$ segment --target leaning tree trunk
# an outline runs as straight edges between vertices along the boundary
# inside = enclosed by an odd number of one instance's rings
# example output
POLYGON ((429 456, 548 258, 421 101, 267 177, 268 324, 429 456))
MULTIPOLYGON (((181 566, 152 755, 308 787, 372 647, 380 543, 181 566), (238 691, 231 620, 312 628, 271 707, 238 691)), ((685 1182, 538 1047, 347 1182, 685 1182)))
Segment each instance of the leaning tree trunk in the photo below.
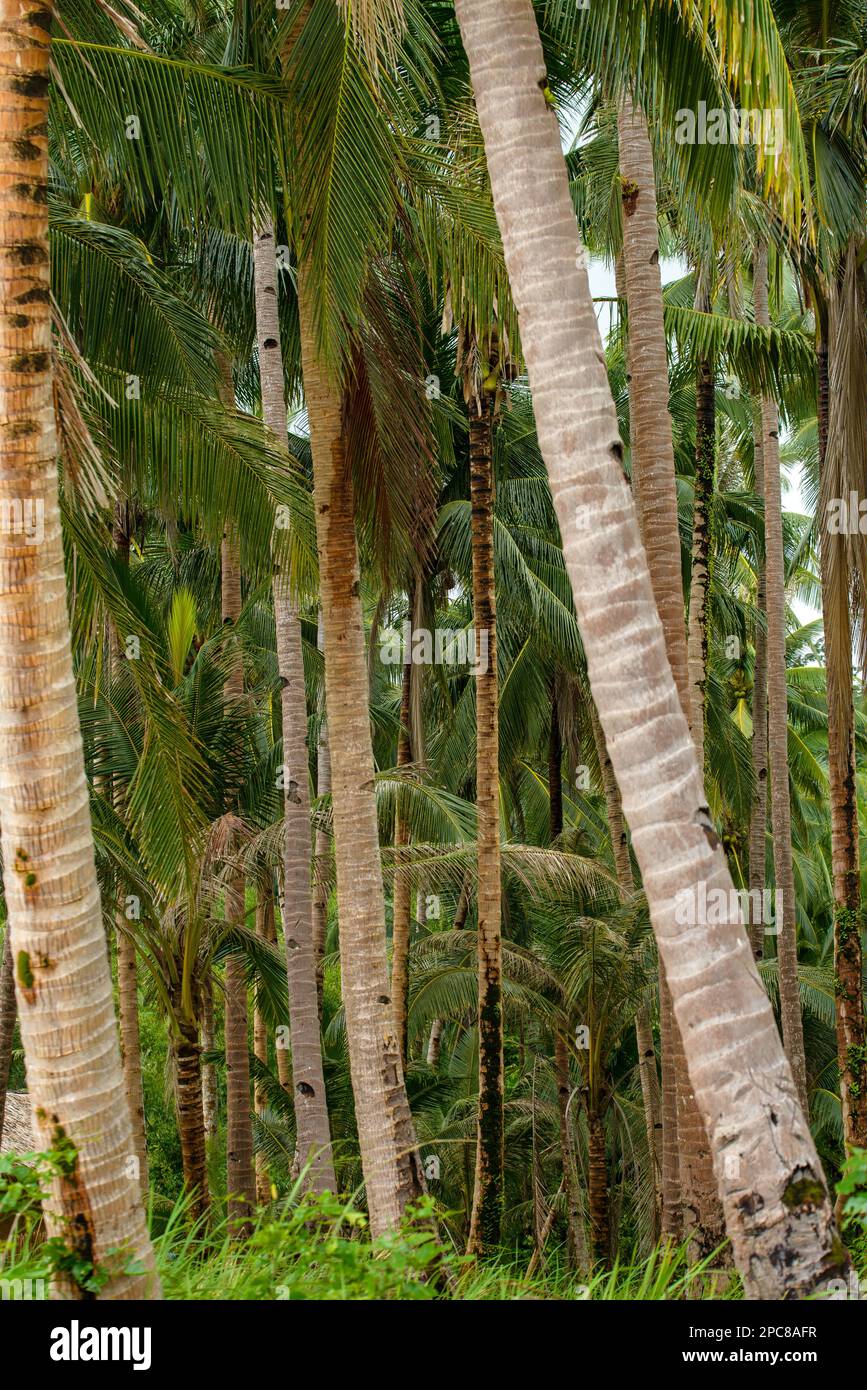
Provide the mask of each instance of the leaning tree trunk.
MULTIPOLYGON (((852 675, 852 639, 850 605, 850 570, 846 536, 834 535, 824 523, 820 530, 823 623, 825 638, 828 720, 828 756, 832 834, 832 863, 835 905, 834 952, 837 1045, 844 1141, 847 1153, 855 1147, 867 1148, 867 1054, 863 1000, 861 931, 862 927, 856 769, 854 737, 855 718, 852 675)), ((821 339, 817 354, 818 392, 818 425, 820 472, 825 473, 829 438, 829 382, 827 341, 821 339)), ((834 425, 838 426, 838 412, 864 408, 856 402, 857 383, 847 381, 849 358, 835 359, 834 425)), ((837 493, 841 470, 835 469, 831 480, 824 477, 820 496, 825 500, 828 481, 832 481, 831 491, 837 493)), ((831 448, 837 452, 842 442, 835 427, 831 448)), ((851 346, 844 344, 842 354, 851 353, 851 346)))
POLYGON ((351 1073, 363 1171, 372 1231, 375 1236, 397 1226, 405 1207, 421 1193, 415 1134, 404 1082, 389 985, 383 886, 374 785, 374 765, 368 709, 368 686, 352 483, 344 450, 341 397, 319 359, 313 323, 311 269, 303 265, 297 274, 304 386, 310 427, 325 644, 326 699, 332 774, 334 830, 343 995, 351 1073))
POLYGON ((497 655, 493 523, 492 397, 485 391, 477 402, 470 402, 470 472, 472 524, 473 607, 477 665, 476 680, 476 798, 478 822, 477 841, 479 1094, 475 1186, 467 1252, 477 1255, 499 1245, 503 1206, 504 1139, 504 1080, 502 1006, 501 894, 499 804, 497 655), (481 670, 482 634, 487 634, 487 667, 481 670))
POLYGON ((700 885, 732 901, 733 885, 704 801, 701 773, 668 659, 633 502, 622 473, 620 443, 556 119, 545 100, 545 66, 531 0, 456 0, 456 9, 468 57, 506 262, 518 310, 541 451, 546 461, 593 690, 622 798, 689 1066, 690 1078, 709 1134, 729 1232, 748 1297, 776 1298, 806 1296, 847 1272, 849 1262, 836 1233, 821 1167, 734 898, 725 922, 681 926, 678 905, 696 901, 700 885))
MULTIPOLYGON (((786 616, 778 413, 776 402, 768 396, 761 397, 761 446, 764 480, 768 686, 768 749, 770 764, 770 792, 775 878, 775 909, 780 1007, 784 1044, 793 1074, 801 1107, 807 1112, 807 1076, 798 975, 796 905, 793 863, 788 754, 788 693, 786 663, 786 616)), ((761 242, 756 249, 754 265, 755 322, 762 327, 769 327, 767 246, 761 242)))
POLYGON ((13 1040, 17 1013, 11 944, 11 934, 7 925, 5 934, 2 961, 0 965, 0 1142, 2 1140, 13 1040))
MULTIPOLYGON (((224 977, 224 1024, 227 1122, 226 1129, 226 1162, 228 1215, 233 1235, 241 1239, 250 1232, 256 1194, 253 1160, 253 1141, 250 1087, 248 991, 244 960, 237 949, 227 956, 224 977)), ((223 540, 221 561, 222 616, 224 624, 236 625, 241 613, 241 577, 236 543, 223 540)), ((226 925, 230 930, 243 926, 245 919, 245 880, 243 874, 232 868, 225 884, 224 900, 226 925)), ((236 651, 223 690, 229 708, 243 699, 243 670, 240 653, 236 651)), ((233 842, 227 851, 231 857, 238 849, 233 842)))
MULTIPOLYGON (((706 652, 701 650, 704 615, 696 612, 702 670, 699 677, 702 697, 698 711, 690 687, 689 651, 685 632, 672 425, 668 407, 668 373, 659 254, 654 161, 644 114, 625 95, 618 114, 618 130, 623 219, 623 266, 629 315, 628 359, 633 483, 641 536, 647 553, 650 578, 665 633, 667 653, 682 706, 692 725, 697 718, 700 728, 691 727, 703 775, 703 695, 706 652)), ((676 1142, 683 1220, 697 1253, 716 1246, 723 1223, 708 1140, 689 1079, 682 1039, 667 1000, 663 981, 660 994, 665 1121, 671 1129, 674 1105, 677 1109, 676 1140, 670 1131, 667 1146, 670 1158, 676 1142)), ((673 1178, 673 1163, 669 1163, 669 1183, 673 1178)))
MULTIPOLYGON (((297 1160, 306 1170, 313 1191, 336 1190, 322 1056, 311 879, 312 853, 310 814, 308 726, 300 613, 286 578, 275 573, 273 593, 281 692, 285 819, 283 924, 287 966, 297 1160)), ((276 262, 273 228, 268 223, 258 228, 253 240, 257 331, 264 420, 284 446, 288 434, 278 310, 276 262)))
MULTIPOLYGON (((34 9, 15 0, 0 0, 0 77, 4 93, 0 139, 4 180, 0 208, 3 319, 0 331, 0 509, 13 523, 0 526, 0 801, 5 887, 21 1029, 37 1146, 61 1152, 61 1165, 45 1204, 46 1226, 86 1268, 110 1273, 98 1297, 120 1299, 160 1295, 137 1182, 126 1161, 134 1151, 113 1006, 111 974, 102 919, 71 654, 57 480, 57 452, 52 387, 47 188, 50 5, 34 9)), ((54 1292, 69 1299, 85 1296, 73 1272, 58 1278, 54 1292)))

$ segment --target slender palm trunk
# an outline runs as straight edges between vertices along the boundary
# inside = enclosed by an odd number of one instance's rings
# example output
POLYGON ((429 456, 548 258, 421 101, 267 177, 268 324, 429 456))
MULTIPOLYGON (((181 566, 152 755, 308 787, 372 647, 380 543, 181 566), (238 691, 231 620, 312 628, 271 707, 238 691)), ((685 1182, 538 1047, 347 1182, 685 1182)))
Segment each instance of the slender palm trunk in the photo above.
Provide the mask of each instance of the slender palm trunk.
MULTIPOLYGON (((828 718, 828 756, 832 835, 832 865, 835 905, 834 952, 835 969, 836 1029, 844 1139, 847 1153, 854 1147, 867 1147, 867 1052, 863 1001, 861 932, 862 926, 856 772, 854 736, 855 717, 851 668, 852 639, 850 606, 850 572, 845 537, 833 535, 825 525, 820 532, 823 623, 825 638, 828 718), (832 547, 839 547, 832 566, 832 547)), ((828 345, 823 338, 817 351, 819 460, 822 471, 825 467, 828 440, 829 400, 828 345)), ((841 392, 840 409, 857 409, 850 398, 844 405, 841 392)))
MULTIPOLYGON (((115 915, 120 1042, 125 1087, 133 1132, 134 1154, 138 1166, 143 1198, 148 1199, 149 1183, 138 1002, 138 975, 135 943, 129 934, 127 921, 121 909, 121 899, 118 903, 115 915)), ((116 555, 124 567, 129 565, 130 541, 126 504, 118 500, 115 510, 113 537, 116 555)), ((120 641, 116 630, 112 624, 109 637, 112 677, 118 679, 122 670, 120 641)), ((126 789, 115 775, 112 779, 114 804, 120 813, 123 809, 126 789)))
POLYGON ((184 1009, 179 982, 171 992, 174 1022, 172 1045, 177 1113, 185 1191, 190 1200, 189 1215, 192 1221, 207 1217, 210 1201, 206 1154, 206 1131, 202 1080, 201 1053, 196 1022, 184 1009))
MULTIPOLYGON (((714 362, 707 357, 698 362, 696 378, 696 434, 693 524, 688 635, 688 663, 690 706, 689 719, 700 768, 705 766, 705 707, 708 657, 708 602, 710 582, 710 507, 713 495, 715 468, 715 393, 714 362)), ((710 301, 705 293, 695 307, 710 313, 710 301)))
MULTIPOLYGON (((322 1057, 313 920, 308 729, 300 613, 287 582, 276 574, 273 587, 278 661, 281 683, 285 819, 283 923, 287 965, 294 1101, 298 1162, 309 1167, 309 1182, 314 1191, 336 1190, 322 1057)), ((256 316, 264 419, 282 444, 287 440, 287 420, 278 311, 276 261, 273 228, 267 223, 258 229, 254 238, 256 316)))
MULTIPOLYGON (((407 1061, 407 1016, 409 992, 409 951, 411 908, 411 875, 407 869, 398 866, 395 870, 393 903, 391 988, 394 1002, 395 1024, 404 1069, 407 1061)), ((412 760, 411 727, 412 663, 407 660, 403 668, 397 759, 397 767, 407 767, 412 760)), ((398 786, 396 801, 394 843, 397 853, 409 844, 409 828, 404 809, 402 791, 398 786)))
POLYGON ((569 1055, 567 1041, 558 1033, 555 1037, 554 1064, 557 1095, 563 1186, 566 1197, 567 1225, 567 1258, 572 1269, 581 1272, 587 1267, 587 1255, 584 1228, 581 1210, 572 1131, 572 1118, 570 1114, 569 1055))
MULTIPOLYGON (((264 941, 270 943, 276 940, 273 897, 271 893, 260 891, 256 911, 256 935, 264 941)), ((266 1068, 268 1061, 268 1028, 266 1018, 259 1004, 260 988, 257 984, 253 1034, 255 1058, 262 1068, 266 1068)), ((271 1184, 267 1158, 262 1149, 256 1151, 255 1160, 256 1194, 258 1203, 263 1206, 269 1202, 271 1184)), ((254 1085, 254 1101, 256 1114, 261 1119, 265 1112, 267 1103, 265 1088, 256 1081, 254 1085)))
MULTIPOLYGON (((331 841, 327 830, 318 825, 315 834, 315 858, 313 892, 313 943, 316 968, 317 990, 319 1011, 321 1017, 324 977, 324 960, 327 930, 329 873, 328 868, 331 851, 331 841)), ((317 797, 321 798, 331 793, 331 775, 327 720, 323 710, 320 721, 317 754, 317 797)), ((324 651, 324 634, 322 617, 320 611, 318 624, 317 643, 319 651, 324 651)))
POLYGON ((492 405, 489 393, 483 393, 479 401, 470 403, 470 470, 472 521, 473 608, 478 670, 476 677, 476 794, 478 821, 478 965, 479 1097, 475 1189, 467 1251, 477 1254, 495 1247, 500 1241, 503 1201, 504 1127, 500 845, 499 810, 498 705, 493 518, 492 405), (481 669, 482 634, 487 634, 487 668, 481 669))
MULTIPOLYGON (((218 1131, 218 1091, 216 1067, 213 1062, 200 1063, 201 1072, 203 1124, 206 1141, 214 1139, 218 1131)), ((215 1018, 215 1004, 211 968, 208 964, 201 990, 201 1051, 206 1054, 214 1052, 216 1031, 215 1018)))
MULTIPOLYGON (((0 503, 5 517, 25 516, 25 525, 0 527, 0 800, 5 888, 22 1039, 38 1148, 63 1150, 62 1164, 45 1205, 46 1225, 83 1264, 110 1271, 99 1297, 121 1299, 160 1295, 137 1181, 126 1162, 134 1150, 114 1013, 111 974, 101 914, 71 653, 58 495, 52 382, 47 200, 50 6, 33 8, 14 0, 0 0, 0 78, 4 93, 0 137, 3 189, 0 199, 0 260, 4 311, 0 333, 0 503)), ((57 1279, 54 1292, 70 1299, 84 1296, 72 1272, 57 1279)))
POLYGON ((553 842, 563 829, 562 760, 563 751, 557 702, 556 680, 552 677, 551 688, 551 714, 548 751, 549 825, 550 838, 553 842))
POLYGON ((17 1012, 14 976, 12 962, 11 935, 7 925, 4 940, 2 959, 0 963, 0 1142, 2 1139, 13 1041, 17 1012))
POLYGON ((606 1140, 603 1116, 593 1108, 588 1115, 588 1200, 590 1215, 591 1247, 594 1264, 607 1268, 610 1262, 610 1213, 606 1151, 606 1140))
MULTIPOLYGON (((252 1120, 250 1089, 248 994, 245 966, 240 953, 234 952, 227 957, 224 979, 225 1002, 224 1019, 227 1123, 226 1152, 228 1212, 233 1233, 238 1239, 248 1234, 255 1201, 252 1120)), ((241 614, 241 577, 236 545, 224 539, 221 560, 222 615, 224 623, 236 624, 241 614)), ((230 929, 242 926, 245 919, 245 882, 243 874, 233 870, 225 883, 225 922, 230 929)), ((239 652, 225 683, 225 698, 230 705, 243 699, 243 670, 239 652)))
POLYGON ((739 915, 717 925, 700 919, 686 929, 678 922, 678 903, 697 900, 699 888, 733 893, 725 858, 704 804, 703 784, 687 722, 672 675, 633 502, 620 469, 621 448, 557 125, 544 96, 545 66, 531 0, 455 0, 469 64, 510 281, 517 304, 541 450, 546 462, 593 691, 621 794, 696 1095, 711 1141, 729 1232, 748 1297, 801 1297, 846 1274, 849 1262, 836 1234, 821 1167, 739 915))
MULTIPOLYGON (((761 443, 764 479, 768 682, 768 749, 770 764, 770 793, 775 875, 775 909, 780 1005, 784 1045, 791 1066, 801 1107, 807 1111, 807 1078, 798 975, 796 907, 792 847, 788 752, 788 694, 786 664, 786 617, 778 414, 776 402, 769 397, 761 398, 761 443)), ((763 242, 756 247, 754 266, 755 319, 759 326, 769 327, 767 249, 763 242)))
POLYGON ((352 483, 344 451, 341 397, 318 357, 312 313, 310 269, 302 265, 298 277, 303 375, 313 454, 315 503, 325 643, 326 699, 332 772, 334 829, 343 994, 352 1081, 364 1177, 372 1232, 377 1235, 397 1226, 406 1207, 421 1191, 414 1129, 405 1088, 390 991, 386 943, 384 897, 374 787, 374 766, 368 710, 368 688, 352 483))
MULTIPOLYGON (((766 595, 765 562, 762 556, 757 560, 756 591, 756 620, 755 624, 751 755, 753 778, 749 835, 749 935, 754 957, 758 960, 762 959, 764 946, 764 926, 762 914, 756 905, 761 902, 766 883, 767 801, 768 793, 768 721, 766 595)), ((755 488, 759 495, 764 496, 764 474, 761 431, 761 415, 757 408, 754 423, 754 468, 755 488)))

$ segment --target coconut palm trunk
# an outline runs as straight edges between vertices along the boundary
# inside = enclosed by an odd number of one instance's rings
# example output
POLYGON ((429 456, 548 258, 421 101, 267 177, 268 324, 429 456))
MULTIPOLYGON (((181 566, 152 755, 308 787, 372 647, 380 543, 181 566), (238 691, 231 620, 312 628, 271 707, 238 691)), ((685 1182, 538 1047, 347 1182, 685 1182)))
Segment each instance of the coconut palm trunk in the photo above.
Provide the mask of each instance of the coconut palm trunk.
MULTIPOLYGON (((218 1131, 218 1092, 216 1067, 213 1062, 200 1063, 201 1072, 202 1105, 205 1139, 214 1139, 218 1131)), ((215 1003, 211 968, 208 964, 201 988, 201 1051, 206 1054, 213 1053, 216 1043, 215 1003)))
POLYGON ((415 1134, 404 1083, 390 989, 386 943, 384 898, 374 786, 374 765, 368 709, 368 686, 352 483, 344 450, 341 396, 318 356, 312 312, 311 269, 303 265, 297 274, 304 388, 310 426, 325 645, 326 698, 331 766, 342 982, 351 1073, 364 1179, 372 1231, 375 1235, 396 1227, 407 1205, 421 1193, 415 1134))
POLYGON ((582 1273, 587 1266, 587 1254, 576 1167, 573 1137, 573 1122, 570 1103, 571 1096, 569 1073, 569 1054, 567 1040, 559 1032, 554 1039, 554 1067, 558 1109, 561 1160, 563 1172, 563 1188, 566 1198, 567 1232, 567 1257, 571 1268, 582 1273))
MULTIPOLYGON (((693 517, 688 634, 689 719, 700 767, 705 765, 705 711, 708 653, 708 602, 710 582, 710 509, 714 490, 716 417, 715 410, 715 375, 713 359, 701 358, 696 369, 696 432, 693 517)), ((696 308, 706 313, 712 311, 709 296, 703 291, 696 296, 696 308)))
MULTIPOLYGON (((766 857, 768 778, 768 717, 765 556, 757 557, 756 588, 756 616, 754 640, 754 669, 753 673, 751 758, 753 777, 749 834, 749 935, 754 956, 758 960, 762 959, 764 946, 764 921, 757 904, 762 901, 766 883, 766 857)), ((762 456, 761 421, 760 411, 756 408, 754 422, 754 485, 758 494, 764 496, 764 472, 762 456)))
POLYGON ((711 1143, 727 1226, 748 1297, 801 1297, 846 1274, 849 1263, 838 1237, 815 1147, 737 909, 725 858, 705 805, 702 777, 667 653, 635 510, 621 467, 621 448, 556 119, 545 99, 545 65, 531 0, 455 0, 469 64, 507 267, 518 310, 541 451, 545 458, 596 704, 618 782, 697 1099, 711 1143), (679 905, 695 903, 700 888, 723 890, 727 921, 682 926, 679 905))
MULTIPOLYGON (((268 1025, 259 1000, 260 990, 258 984, 255 992, 256 1000, 254 1011, 253 1042, 254 1057, 261 1068, 268 1068, 268 1025)), ((263 941, 270 943, 276 939, 274 919, 273 897, 260 890, 256 910, 256 935, 263 941)), ((256 1198, 259 1205, 266 1205, 270 1199, 271 1184, 267 1156, 260 1148, 255 1155, 256 1198)), ((254 1084, 254 1101, 256 1115, 261 1119, 266 1111, 267 1099, 264 1087, 257 1080, 254 1084)))
MULTIPOLYGON (((129 932, 120 896, 115 914, 119 1025, 125 1087, 132 1125, 135 1156, 138 1163, 143 1198, 147 1199, 149 1184, 138 999, 138 975, 135 943, 129 932)), ((129 566, 130 541, 127 504, 120 500, 116 503, 113 530, 113 540, 117 558, 124 567, 129 566)), ((123 668, 120 641, 116 628, 110 625, 110 654, 112 677, 118 679, 123 668)), ((122 813, 126 789, 116 775, 112 779, 112 790, 115 807, 122 813)))
MULTIPOLYGON (((411 909, 411 876, 408 869, 399 865, 395 868, 392 922, 392 955, 391 986, 394 1003, 395 1023, 404 1069, 407 1061, 407 1016, 409 993, 409 952, 411 909)), ((410 661, 405 659, 402 676, 399 732, 397 754, 397 767, 407 767, 412 761, 411 733, 411 706, 413 667, 410 661)), ((402 789, 398 786, 395 813, 394 844, 398 853, 409 844, 410 835, 403 802, 402 789)))
POLYGON ((203 1102, 203 1087, 201 1057, 197 1024, 184 1007, 180 979, 182 964, 179 960, 177 977, 170 991, 173 1014, 172 1050, 175 1084, 175 1094, 185 1193, 189 1199, 188 1213, 191 1220, 196 1221, 206 1217, 210 1203, 206 1148, 207 1117, 203 1102))
MULTIPOLYGON (((287 963, 294 1105, 298 1162, 307 1169, 313 1191, 336 1190, 322 1056, 312 894, 312 847, 310 811, 308 728, 300 612, 285 576, 275 575, 273 587, 278 663, 280 677, 284 770, 284 815, 285 819, 283 925, 287 963)), ((276 257, 273 228, 266 222, 254 234, 254 266, 257 333, 264 419, 282 445, 288 436, 278 310, 276 257)))
MULTIPOLYGON (((317 990, 319 1011, 321 1016, 324 979, 324 960, 327 930, 329 885, 329 863, 331 852, 331 841, 329 833, 321 825, 317 825, 314 844, 315 854, 312 907, 313 919, 313 943, 316 968, 317 990)), ((320 719, 317 753, 317 797, 321 799, 331 793, 331 776, 327 721, 323 710, 320 719)), ((321 611, 318 622, 317 645, 320 652, 324 651, 324 635, 321 611)))
MULTIPOLYGON (((228 1211, 232 1233, 240 1239, 249 1233, 256 1195, 253 1159, 253 1141, 250 1085, 248 988, 244 960, 237 950, 227 956, 224 977, 224 1025, 227 1117, 226 1158, 228 1211)), ((221 557, 221 598, 223 623, 235 626, 241 614, 241 576, 236 543, 224 539, 221 557)), ((226 882, 224 897, 225 922, 230 929, 243 926, 245 919, 245 880, 243 874, 232 868, 226 882)), ((240 655, 237 651, 226 681, 224 693, 228 704, 238 703, 243 697, 243 671, 240 655)), ((229 846, 229 856, 235 853, 237 845, 229 846)))
MULTIPOLYGON (((764 481, 767 627, 768 704, 768 752, 770 764, 770 795, 775 877, 775 911, 780 1007, 784 1043, 802 1108, 807 1109, 807 1076, 798 975, 796 910, 792 844, 788 754, 788 693, 786 663, 786 618, 778 412, 775 400, 763 395, 761 403, 761 445, 764 481)), ((769 327, 767 245, 757 244, 754 261, 754 301, 756 324, 769 327)))
POLYGON ((477 401, 471 401, 469 437, 472 544, 473 607, 476 648, 476 798, 478 821, 477 839, 479 1094, 475 1185, 468 1251, 476 1255, 495 1247, 500 1241, 503 1203, 504 1129, 500 840, 499 811, 498 707, 493 517, 492 395, 483 389, 477 401))
MULTIPOLYGON (((698 647, 697 670, 691 672, 684 617, 672 426, 668 406, 668 373, 659 254, 657 208, 653 155, 644 114, 624 95, 617 115, 623 220, 622 266, 629 314, 628 358, 633 487, 651 581, 666 638, 666 649, 681 703, 689 721, 703 773, 706 642, 704 607, 707 583, 707 535, 700 535, 699 551, 704 551, 703 593, 697 578, 693 638, 698 647), (698 683, 698 693, 690 686, 693 675, 698 683)), ((660 1001, 666 1122, 671 1126, 676 1105, 676 1136, 669 1134, 669 1184, 674 1180, 673 1146, 676 1142, 683 1223, 697 1254, 718 1245, 723 1220, 715 1183, 710 1148, 689 1079, 682 1039, 666 998, 664 982, 660 1001)))
MULTIPOLYGON (((835 905, 835 930, 834 935, 836 1031, 845 1150, 867 1147, 867 1052, 863 1001, 861 932, 862 928, 856 770, 854 737, 855 719, 852 673, 851 579, 847 536, 835 535, 825 523, 820 530, 823 625, 825 637, 828 719, 828 759, 832 831, 832 864, 835 905)), ((852 359, 854 352, 841 328, 835 306, 832 342, 835 348, 834 432, 831 447, 836 457, 827 460, 831 403, 827 336, 822 335, 817 352, 819 455, 825 518, 829 493, 842 492, 842 457, 847 412, 857 408, 859 367, 852 359)))
POLYGON ((590 1215, 591 1249, 594 1264, 607 1268, 610 1262, 611 1241, 610 1228, 610 1211, 604 1116, 593 1108, 588 1115, 588 1202, 590 1215))
MULTIPOLYGON (((3 320, 0 330, 0 505, 5 521, 0 530, 0 798, 5 890, 20 1023, 37 1146, 60 1153, 60 1164, 45 1206, 46 1226, 84 1266, 109 1272, 99 1297, 127 1299, 159 1294, 137 1177, 127 1162, 134 1150, 114 1013, 111 976, 100 905, 71 654, 58 494, 52 383, 47 195, 50 6, 34 10, 13 0, 0 0, 0 73, 4 94, 1 136, 4 185, 0 206, 3 320), (145 1272, 129 1274, 133 1261, 145 1272)), ((72 1271, 56 1279, 53 1292, 63 1298, 85 1297, 72 1271)))
POLYGON ((4 940, 2 959, 0 963, 0 1142, 2 1139, 13 1041, 17 1012, 14 976, 12 962, 11 935, 7 924, 4 940))

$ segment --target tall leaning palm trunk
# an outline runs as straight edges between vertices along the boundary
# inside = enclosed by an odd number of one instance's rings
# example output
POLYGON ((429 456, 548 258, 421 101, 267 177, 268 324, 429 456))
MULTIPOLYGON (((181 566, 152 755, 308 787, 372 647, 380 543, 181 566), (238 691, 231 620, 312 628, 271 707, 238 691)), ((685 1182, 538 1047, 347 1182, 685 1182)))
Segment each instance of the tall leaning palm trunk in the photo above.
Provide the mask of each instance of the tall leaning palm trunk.
POLYGON ((298 290, 304 387, 310 427, 325 650, 326 700, 330 749, 342 984, 351 1074, 364 1178, 372 1231, 375 1235, 396 1227, 406 1207, 421 1191, 414 1129, 405 1087, 390 992, 386 943, 384 897, 374 786, 374 764, 368 710, 368 687, 352 482, 344 449, 341 395, 318 356, 312 312, 310 267, 299 267, 298 290))
MULTIPOLYGON (((700 584, 696 584, 693 640, 699 644, 698 700, 693 696, 684 614, 672 425, 668 405, 668 371, 659 252, 654 160, 645 117, 626 95, 617 114, 623 214, 623 264, 629 320, 628 347, 630 415, 633 485, 642 540, 646 551, 651 582, 665 634, 667 654, 683 709, 689 719, 702 770, 704 738, 704 618, 700 584)), ((673 1104, 677 1108, 676 1141, 683 1222, 697 1258, 713 1250, 721 1240, 723 1220, 715 1185, 710 1147, 689 1081, 682 1038, 671 1012, 663 967, 660 994, 665 1121, 671 1130, 673 1104)), ((666 1146, 669 1188, 673 1179, 672 1133, 666 1146)), ((666 1234, 679 1235, 679 1221, 666 1216, 666 1234)), ((707 537, 700 534, 698 550, 707 546, 707 537)), ((671 1193, 665 1212, 672 1212, 671 1193)), ((708 579, 705 553, 704 584, 708 579)))
POLYGON ((556 119, 545 100, 546 70, 531 0, 456 0, 456 10, 467 53, 508 272, 517 305, 542 454, 546 461, 595 700, 621 794, 687 1058, 691 1082, 711 1141, 727 1226, 748 1296, 763 1298, 803 1297, 846 1273, 848 1263, 835 1229, 822 1170, 739 915, 724 922, 680 926, 678 903, 696 900, 700 886, 733 896, 725 858, 706 811, 701 774, 668 659, 633 502, 622 473, 620 443, 556 119))
MULTIPOLYGON (((275 573, 273 592, 281 697, 284 773, 284 877, 283 922, 287 967, 297 1159, 306 1166, 312 1190, 336 1190, 322 1057, 312 896, 312 847, 310 814, 308 727, 300 613, 286 576, 275 573)), ((254 275, 257 331, 264 420, 283 445, 288 437, 278 310, 276 260, 273 228, 265 223, 254 233, 254 275)))
MULTIPOLYGON (((22 1040, 38 1148, 59 1150, 60 1162, 45 1209, 47 1227, 83 1265, 109 1273, 99 1297, 125 1299, 160 1294, 137 1181, 127 1161, 134 1151, 114 1014, 111 976, 101 913, 71 654, 56 468, 57 447, 52 391, 47 189, 50 7, 35 8, 15 0, 0 0, 0 81, 2 85, 0 235, 3 317, 0 329, 0 509, 0 801, 5 889, 22 1040)), ((54 1292, 69 1299, 86 1296, 71 1272, 57 1280, 54 1292)))
MULTIPOLYGON (((769 396, 761 397, 761 447, 764 482, 765 540, 765 574, 767 617, 768 747, 770 766, 770 794, 776 898, 775 907, 780 1006, 784 1042, 802 1108, 807 1109, 806 1063, 798 978, 796 910, 792 844, 788 754, 788 692, 786 666, 786 618, 778 412, 776 402, 769 396)), ((756 324, 769 327, 767 245, 758 243, 754 261, 754 303, 756 324)))
POLYGON ((471 400, 469 425, 473 604, 476 651, 476 798, 478 822, 477 840, 479 1093, 475 1182, 468 1251, 477 1254, 496 1246, 500 1239, 503 1205, 504 1131, 500 837, 499 814, 498 705, 493 519, 492 394, 483 389, 477 400, 471 400), (487 661, 481 659, 486 637, 487 661))

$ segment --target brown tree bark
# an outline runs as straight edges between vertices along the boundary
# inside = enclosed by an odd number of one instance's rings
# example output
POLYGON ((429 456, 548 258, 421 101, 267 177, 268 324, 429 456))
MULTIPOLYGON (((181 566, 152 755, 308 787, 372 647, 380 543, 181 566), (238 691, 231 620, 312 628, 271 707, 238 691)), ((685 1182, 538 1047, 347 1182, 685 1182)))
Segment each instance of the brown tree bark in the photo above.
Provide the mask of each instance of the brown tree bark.
POLYGON ((7 923, 0 969, 0 1142, 2 1140, 6 1100, 11 1061, 12 1048, 17 1012, 14 977, 12 963, 11 935, 7 923))
POLYGON ((492 396, 484 391, 478 400, 470 402, 470 472, 472 543, 473 607, 477 662, 476 685, 476 776, 478 887, 478 966, 479 1098, 475 1186, 467 1252, 478 1255, 499 1245, 503 1204, 504 1128, 500 841, 499 808, 498 703, 493 517, 492 396), (482 636, 487 633, 487 667, 482 671, 482 636))
MULTIPOLYGON (((788 752, 788 692, 786 666, 786 616, 778 414, 776 402, 766 395, 761 401, 762 455, 764 479, 768 678, 768 746, 770 765, 770 793, 775 875, 775 913, 780 1004, 784 1046, 791 1066, 800 1103, 806 1114, 808 1105, 806 1065, 798 975, 796 907, 792 847, 788 752)), ((754 292, 756 324, 769 327, 767 245, 760 243, 756 248, 754 263, 754 292)))

